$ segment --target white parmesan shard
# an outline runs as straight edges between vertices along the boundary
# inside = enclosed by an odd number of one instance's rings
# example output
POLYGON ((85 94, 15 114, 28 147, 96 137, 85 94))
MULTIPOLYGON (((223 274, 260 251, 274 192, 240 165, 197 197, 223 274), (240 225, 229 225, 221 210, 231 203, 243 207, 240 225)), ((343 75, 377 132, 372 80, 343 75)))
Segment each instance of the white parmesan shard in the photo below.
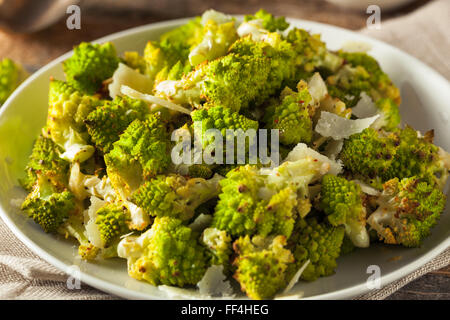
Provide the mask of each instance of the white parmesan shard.
POLYGON ((340 140, 333 140, 333 139, 329 141, 326 146, 324 152, 325 155, 332 160, 336 160, 338 157, 343 147, 343 143, 344 143, 342 139, 340 140))
POLYGON ((151 104, 156 104, 163 107, 167 108, 171 110, 183 113, 190 115, 191 111, 183 107, 182 106, 161 98, 148 94, 142 93, 131 88, 125 85, 122 85, 121 89, 121 93, 130 97, 134 99, 137 99, 145 101, 151 104))
POLYGON ((326 97, 328 93, 326 84, 318 72, 317 72, 309 79, 308 84, 308 90, 312 98, 314 103, 318 103, 326 97))
POLYGON ((322 111, 319 119, 315 128, 315 131, 324 137, 329 137, 335 140, 345 139, 350 137, 351 135, 362 132, 365 129, 369 127, 379 118, 379 115, 367 118, 354 120, 344 118, 335 114, 326 111, 322 111))
POLYGON ((239 37, 242 37, 250 35, 253 41, 261 41, 264 39, 268 32, 269 31, 265 30, 262 24, 262 20, 256 19, 254 20, 248 21, 241 23, 237 30, 239 37))
POLYGON ((314 150, 310 148, 304 143, 299 143, 288 155, 285 160, 292 162, 296 161, 310 157, 316 159, 320 162, 328 165, 329 169, 328 173, 335 175, 338 175, 342 170, 342 165, 340 162, 334 161, 314 150))
POLYGON ((353 180, 351 180, 360 186, 362 192, 372 196, 378 196, 382 193, 378 190, 377 190, 369 185, 357 179, 353 180))
POLYGON ((223 265, 213 265, 208 268, 203 277, 197 284, 201 295, 213 297, 228 297, 230 298, 234 296, 232 288, 230 284, 226 279, 226 277, 223 273, 223 265))
POLYGON ((352 109, 352 114, 359 118, 364 118, 371 117, 377 114, 378 113, 378 109, 373 101, 371 97, 368 96, 365 92, 361 92, 359 101, 358 102, 352 109))
POLYGON ((283 295, 288 293, 294 286, 297 283, 301 276, 304 271, 309 264, 311 260, 307 260, 299 269, 294 275, 290 281, 287 286, 282 293, 283 295))
POLYGON ((153 88, 153 82, 148 76, 144 75, 122 63, 119 63, 119 65, 112 77, 112 81, 108 86, 110 97, 114 99, 117 95, 121 95, 121 90, 122 84, 144 93, 151 93, 153 88))

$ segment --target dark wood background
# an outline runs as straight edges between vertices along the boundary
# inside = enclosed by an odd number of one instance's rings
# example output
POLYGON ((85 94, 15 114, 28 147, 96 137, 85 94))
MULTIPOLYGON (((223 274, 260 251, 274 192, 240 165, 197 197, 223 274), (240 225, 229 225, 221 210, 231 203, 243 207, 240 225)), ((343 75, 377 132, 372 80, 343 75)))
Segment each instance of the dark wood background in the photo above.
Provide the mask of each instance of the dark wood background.
MULTIPOLYGON (((232 14, 242 14, 251 13, 263 8, 274 14, 317 21, 355 30, 362 28, 366 25, 367 16, 364 11, 352 11, 346 10, 321 0, 252 0, 248 1, 242 0, 126 0, 122 1, 112 0, 90 0, 81 2, 81 30, 67 30, 64 18, 49 28, 32 34, 20 34, 0 29, 0 59, 7 56, 25 65, 32 72, 70 49, 81 41, 88 41, 122 30, 136 26, 164 20, 197 15, 210 8, 232 14)), ((427 274, 407 285, 389 297, 390 300, 409 299, 450 299, 450 265, 446 268, 427 274)), ((413 3, 395 11, 389 12, 382 11, 381 21, 406 14, 426 4, 429 0, 418 0, 413 3)))

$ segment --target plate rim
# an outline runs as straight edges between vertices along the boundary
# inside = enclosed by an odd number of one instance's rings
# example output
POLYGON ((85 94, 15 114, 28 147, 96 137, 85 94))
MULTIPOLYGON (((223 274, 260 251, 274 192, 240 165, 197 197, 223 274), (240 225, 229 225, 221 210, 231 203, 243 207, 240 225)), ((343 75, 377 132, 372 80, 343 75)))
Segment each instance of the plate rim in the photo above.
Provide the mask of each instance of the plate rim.
MULTIPOLYGON (((403 58, 409 60, 421 68, 438 81, 450 83, 438 72, 418 59, 400 49, 382 41, 350 30, 324 23, 287 17, 286 21, 298 24, 305 24, 305 29, 313 28, 328 29, 346 34, 351 37, 363 41, 392 50, 403 58)), ((35 254, 58 269, 67 274, 68 265, 57 257, 47 252, 31 239, 10 219, 9 215, 0 202, 0 216, 7 226, 16 237, 35 254)), ((156 296, 130 289, 101 279, 80 270, 80 281, 104 292, 120 297, 130 299, 165 299, 163 291, 160 296, 156 296)), ((450 236, 426 253, 406 265, 387 274, 381 276, 381 288, 415 271, 437 256, 450 246, 450 236)), ((167 27, 175 27, 192 19, 193 17, 183 18, 151 23, 113 33, 89 42, 100 43, 114 40, 151 29, 155 29, 167 27)), ((72 54, 73 49, 53 60, 35 72, 18 87, 3 105, 0 111, 0 120, 15 98, 21 94, 22 90, 48 70, 60 63, 72 54)), ((371 291, 363 282, 343 289, 303 298, 307 300, 332 299, 347 299, 363 295, 371 291)), ((231 15, 241 20, 243 15, 231 15)))

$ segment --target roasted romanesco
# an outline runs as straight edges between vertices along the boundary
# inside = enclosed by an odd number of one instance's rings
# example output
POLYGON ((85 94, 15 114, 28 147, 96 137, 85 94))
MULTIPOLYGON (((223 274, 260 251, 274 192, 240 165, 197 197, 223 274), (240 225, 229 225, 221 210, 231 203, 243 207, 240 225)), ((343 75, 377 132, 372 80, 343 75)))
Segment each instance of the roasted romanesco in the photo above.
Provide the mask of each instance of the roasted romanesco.
POLYGON ((0 107, 17 87, 27 78, 28 74, 21 66, 10 59, 6 58, 0 61, 0 107))
MULTIPOLYGON (((450 155, 433 143, 434 131, 422 134, 408 126, 400 127, 400 92, 378 62, 367 53, 329 50, 318 34, 313 34, 263 10, 241 19, 209 9, 202 15, 156 38, 142 40, 146 43, 144 51, 117 52, 112 43, 95 44, 81 43, 63 64, 65 80, 51 78, 47 121, 35 143, 20 183, 28 193, 21 207, 43 230, 76 241, 80 258, 90 261, 117 257, 127 260, 128 273, 132 278, 145 281, 163 291, 174 290, 187 295, 198 286, 200 294, 229 296, 238 287, 251 299, 287 298, 304 282, 334 275, 340 256, 350 259, 353 251, 363 250, 375 242, 416 248, 423 243, 444 210, 446 198, 443 192, 450 167, 450 155)), ((0 105, 19 83, 19 68, 7 59, 0 62, 0 105)))

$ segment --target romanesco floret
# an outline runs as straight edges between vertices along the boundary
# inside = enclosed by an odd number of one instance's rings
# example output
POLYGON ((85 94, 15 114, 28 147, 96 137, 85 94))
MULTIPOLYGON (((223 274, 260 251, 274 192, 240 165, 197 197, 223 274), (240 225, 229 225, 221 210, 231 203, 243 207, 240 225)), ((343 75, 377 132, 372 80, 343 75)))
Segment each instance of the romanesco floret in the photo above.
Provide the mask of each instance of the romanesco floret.
POLYGON ((153 41, 149 41, 144 51, 144 58, 146 62, 146 73, 152 80, 159 79, 159 81, 163 80, 170 69, 174 66, 179 62, 183 66, 187 64, 188 49, 179 44, 166 41, 157 42, 153 41))
MULTIPOLYGON (((191 20, 186 24, 165 33, 160 37, 159 41, 149 41, 144 51, 144 59, 146 62, 146 69, 145 73, 152 79, 157 79, 157 82, 166 79, 171 79, 167 75, 168 73, 175 74, 175 70, 170 72, 177 64, 181 64, 177 68, 178 70, 182 69, 183 73, 187 73, 191 70, 191 66, 189 62, 189 52, 202 41, 204 30, 200 17, 191 20)), ((181 79, 177 76, 182 72, 178 72, 176 79, 181 79)))
POLYGON ((269 13, 265 10, 261 9, 258 11, 253 15, 245 15, 244 20, 245 21, 260 20, 262 23, 263 28, 271 32, 279 31, 283 31, 289 27, 289 25, 286 21, 284 17, 276 17, 269 13))
POLYGON ((342 65, 343 59, 337 55, 327 50, 325 43, 321 41, 319 34, 311 34, 305 30, 297 28, 292 28, 286 37, 286 39, 292 46, 296 54, 294 82, 293 81, 294 87, 298 81, 306 78, 311 75, 315 71, 327 71, 324 73, 334 72, 342 65))
POLYGON ((345 142, 340 156, 346 168, 355 174, 360 175, 376 185, 387 180, 397 177, 401 179, 407 177, 416 176, 427 179, 430 182, 437 183, 441 188, 445 183, 449 169, 445 163, 443 154, 438 147, 432 144, 432 133, 428 133, 422 138, 417 131, 407 126, 403 129, 397 129, 393 132, 389 133, 382 130, 377 131, 371 128, 368 128, 358 134, 353 135, 345 142))
POLYGON ((291 252, 283 247, 286 245, 286 237, 282 236, 264 238, 260 236, 256 236, 251 239, 248 235, 237 240, 233 244, 234 251, 238 254, 233 264, 237 269, 233 277, 240 283, 241 288, 250 298, 259 300, 272 298, 278 291, 286 286, 288 282, 287 273, 288 265, 294 263, 294 258, 291 252))
POLYGON ((46 134, 65 151, 60 157, 71 162, 76 161, 82 162, 91 157, 96 148, 88 144, 89 137, 84 121, 90 112, 94 110, 101 102, 95 97, 84 95, 63 81, 55 80, 50 81, 49 102, 49 107, 46 129, 46 134))
MULTIPOLYGON (((258 129, 258 122, 250 119, 228 108, 220 106, 213 106, 205 105, 202 109, 194 110, 191 114, 192 122, 201 121, 202 141, 203 148, 204 147, 214 141, 214 137, 206 137, 206 130, 213 129, 219 130, 223 137, 228 137, 225 130, 236 130, 240 129, 244 132, 251 129, 256 130, 258 129)), ((224 147, 225 149, 225 142, 224 147)))
POLYGON ((78 213, 70 214, 68 218, 63 225, 59 226, 58 233, 62 235, 66 238, 71 238, 75 239, 78 243, 78 253, 80 257, 84 260, 93 260, 99 255, 100 249, 92 244, 87 237, 86 232, 83 216, 78 213))
POLYGON ((215 105, 220 105, 238 111, 242 108, 246 108, 250 103, 261 97, 261 92, 264 88, 270 71, 270 67, 267 62, 267 58, 263 58, 246 56, 242 56, 235 54, 228 54, 228 55, 199 66, 180 81, 170 82, 164 81, 158 84, 155 88, 156 95, 167 99, 179 104, 190 104, 198 107, 202 102, 209 102, 215 105))
POLYGON ((363 203, 363 199, 364 195, 361 190, 360 186, 354 182, 332 175, 325 175, 322 180, 320 199, 322 208, 327 215, 327 218, 331 225, 336 226, 344 225, 346 233, 356 247, 368 247, 370 242, 369 236, 366 227, 366 209, 363 203))
POLYGON ((308 281, 313 281, 320 277, 332 275, 334 273, 337 266, 336 260, 339 256, 345 232, 343 227, 337 227, 329 226, 324 223, 318 223, 314 217, 306 220, 298 220, 298 234, 293 237, 296 238, 289 241, 294 241, 294 245, 292 251, 295 258, 295 264, 290 265, 288 271, 289 277, 292 277, 301 266, 309 260, 309 263, 302 274, 301 278, 308 281))
POLYGON ((340 154, 340 157, 347 169, 354 173, 371 180, 368 182, 377 182, 387 169, 389 167, 396 152, 396 143, 390 134, 383 132, 379 132, 371 128, 367 128, 360 133, 352 135, 346 140, 344 142, 343 148, 340 154))
POLYGON ((212 167, 212 166, 205 164, 193 164, 188 167, 188 176, 192 178, 202 178, 207 179, 212 177, 214 173, 212 167))
POLYGON ((379 208, 368 217, 368 224, 378 233, 379 239, 388 244, 399 244, 408 247, 416 247, 420 246, 424 238, 430 234, 430 230, 436 223, 445 207, 446 197, 438 188, 416 177, 411 177, 400 180, 397 178, 390 180, 383 185, 384 190, 378 200, 379 208))
POLYGON ((224 230, 233 236, 281 234, 288 238, 292 232, 297 214, 303 217, 307 215, 311 208, 308 185, 318 180, 328 172, 336 174, 340 172, 341 168, 338 164, 310 149, 305 144, 299 144, 288 156, 286 160, 279 166, 272 169, 264 168, 260 170, 255 166, 248 165, 238 167, 228 172, 225 179, 220 182, 222 189, 214 215, 212 226, 220 230, 224 230))
POLYGON ((308 107, 308 106, 311 101, 311 97, 305 84, 304 88, 298 87, 298 92, 294 92, 290 88, 286 87, 281 94, 280 101, 276 100, 266 109, 265 118, 266 125, 268 128, 280 130, 279 135, 280 142, 286 145, 296 144, 300 142, 310 142, 312 137, 312 116, 308 107))
MULTIPOLYGON (((384 73, 376 60, 372 57, 365 53, 351 53, 340 51, 339 55, 344 59, 345 63, 336 73, 327 78, 328 88, 330 95, 338 98, 346 103, 347 107, 354 107, 360 98, 361 92, 366 92, 383 112, 388 111, 384 109, 383 103, 377 103, 378 99, 385 98, 391 99, 392 107, 400 105, 401 100, 399 90, 392 82, 388 76, 384 73)), ((388 123, 388 127, 396 127, 398 124, 395 115, 388 123)), ((387 114, 396 113, 393 109, 387 114)))
POLYGON ((62 223, 68 218, 70 211, 75 210, 75 199, 72 193, 66 190, 65 186, 61 185, 49 174, 39 174, 30 194, 26 198, 21 207, 34 221, 40 225, 45 232, 55 232, 62 223))
POLYGON ((18 64, 7 58, 0 61, 0 107, 11 94, 20 84, 20 83, 24 81, 28 75, 26 71, 18 64))
POLYGON ((127 97, 122 97, 118 96, 112 101, 106 101, 89 114, 84 122, 86 124, 88 132, 96 146, 98 148, 105 153, 107 153, 113 148, 113 143, 117 141, 119 137, 125 130, 135 119, 144 120, 146 115, 149 113, 149 107, 145 102, 127 97))
POLYGON ((155 176, 163 172, 169 165, 171 160, 170 155, 170 141, 164 124, 161 120, 160 115, 156 114, 151 114, 143 121, 137 119, 132 122, 120 137, 120 139, 113 144, 113 149, 105 157, 105 161, 107 168, 107 172, 116 191, 125 199, 141 184, 141 181, 155 176))
POLYGON ((393 100, 389 98, 382 98, 377 100, 375 104, 378 110, 378 114, 380 115, 380 119, 377 119, 377 127, 382 128, 388 131, 395 130, 399 125, 401 121, 399 110, 399 107, 395 104, 393 100))
POLYGON ((110 42, 102 44, 94 44, 83 42, 75 47, 73 55, 63 63, 64 72, 65 72, 68 83, 78 90, 91 95, 99 90, 103 81, 111 77, 117 67, 119 62, 114 45, 110 42))
POLYGON ((215 228, 206 228, 203 232, 201 238, 201 243, 206 246, 207 249, 206 254, 209 259, 209 263, 212 265, 223 265, 225 272, 229 271, 231 266, 229 261, 232 251, 232 238, 224 231, 219 230, 215 228))
POLYGON ((39 174, 50 175, 57 180, 59 184, 67 186, 68 180, 69 163, 61 158, 60 157, 63 150, 50 139, 40 135, 35 142, 33 148, 32 153, 29 158, 29 161, 26 167, 26 177, 22 180, 20 180, 22 186, 28 191, 30 191, 35 183, 39 174))
POLYGON ((97 216, 95 222, 98 227, 100 237, 103 245, 102 247, 107 247, 111 245, 113 241, 117 239, 120 236, 125 234, 129 231, 128 224, 129 217, 126 208, 119 204, 108 204, 96 212, 97 216))
POLYGON ((233 20, 224 22, 224 23, 214 21, 213 19, 210 19, 205 22, 202 41, 190 51, 189 56, 190 65, 195 66, 205 61, 211 61, 226 54, 230 46, 238 37, 235 26, 235 21, 233 20))
POLYGON ((426 179, 430 183, 436 183, 439 187, 444 188, 450 168, 445 159, 449 154, 433 144, 434 132, 430 131, 423 136, 409 125, 403 129, 398 129, 394 131, 395 144, 398 145, 395 155, 390 166, 383 177, 385 181, 396 177, 400 179, 407 177, 416 176, 426 179))
POLYGON ((255 104, 261 104, 270 96, 277 93, 283 88, 283 84, 287 79, 291 79, 294 71, 295 53, 290 43, 282 38, 278 33, 269 33, 260 41, 256 41, 251 37, 248 36, 241 38, 234 43, 230 49, 230 53, 238 54, 242 56, 248 56, 252 58, 259 58, 266 60, 266 64, 270 67, 269 73, 263 87, 258 90, 258 94, 255 98, 255 104))
POLYGON ((147 68, 145 59, 138 52, 134 51, 128 51, 124 53, 123 60, 124 63, 131 68, 138 71, 142 74, 146 74, 146 68, 147 68))
POLYGON ((258 222, 254 217, 260 200, 258 196, 260 188, 264 187, 264 179, 259 174, 258 169, 254 166, 247 165, 236 168, 230 171, 224 179, 220 183, 222 191, 219 197, 219 201, 215 210, 212 227, 227 231, 230 235, 237 236, 248 234, 253 234, 256 230, 258 222))
POLYGON ((179 175, 169 175, 167 176, 159 176, 143 183, 131 196, 131 201, 135 203, 146 211, 149 215, 157 217, 169 216, 178 218, 182 220, 188 220, 192 218, 196 208, 200 205, 217 196, 219 192, 219 182, 221 178, 218 174, 208 181, 202 178, 195 178, 187 179, 179 175))
POLYGON ((144 280, 154 285, 166 285, 182 287, 186 285, 193 285, 200 281, 206 270, 206 258, 203 247, 199 245, 192 231, 189 227, 183 225, 181 220, 168 217, 156 218, 151 228, 138 238, 125 238, 120 242, 118 251, 120 256, 128 259, 128 272, 131 277, 140 280, 144 280))

